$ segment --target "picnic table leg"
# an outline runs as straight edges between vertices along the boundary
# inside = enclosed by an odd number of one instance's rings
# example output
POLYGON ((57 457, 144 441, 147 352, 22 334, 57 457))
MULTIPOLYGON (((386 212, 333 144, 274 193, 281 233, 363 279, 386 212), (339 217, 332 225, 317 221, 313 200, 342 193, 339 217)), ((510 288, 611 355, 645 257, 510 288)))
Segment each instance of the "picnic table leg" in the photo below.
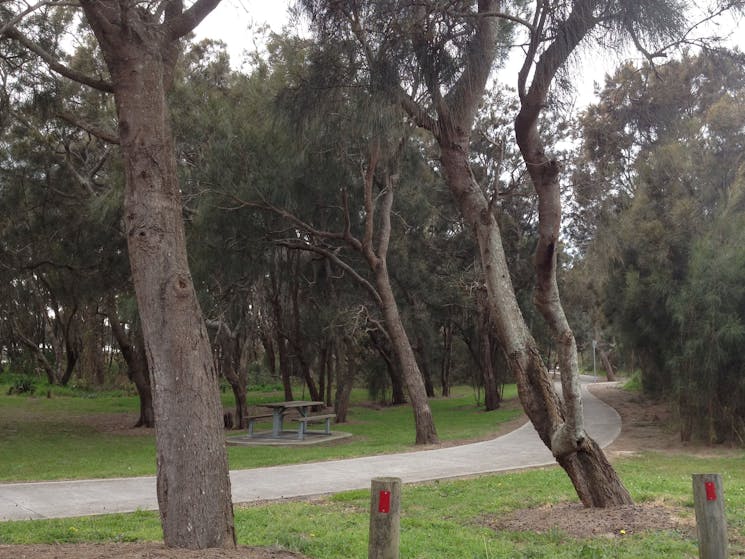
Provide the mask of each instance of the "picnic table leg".
POLYGON ((279 438, 283 429, 283 415, 282 410, 274 408, 273 413, 273 421, 272 432, 274 438, 279 438))

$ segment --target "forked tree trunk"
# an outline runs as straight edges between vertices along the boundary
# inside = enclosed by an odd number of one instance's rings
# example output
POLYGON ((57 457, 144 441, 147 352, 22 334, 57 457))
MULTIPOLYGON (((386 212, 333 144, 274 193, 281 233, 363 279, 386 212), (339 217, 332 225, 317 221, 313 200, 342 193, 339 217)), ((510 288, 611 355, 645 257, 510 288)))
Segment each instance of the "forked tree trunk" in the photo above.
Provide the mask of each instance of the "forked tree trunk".
MULTIPOLYGON (((188 265, 176 160, 166 101, 179 48, 177 39, 182 35, 177 26, 187 30, 205 15, 181 13, 180 3, 167 4, 163 25, 143 7, 127 6, 111 0, 84 0, 81 4, 103 52, 112 79, 118 119, 120 145, 125 178, 124 218, 132 273, 153 387, 157 458, 157 493, 165 544, 170 547, 201 548, 235 546, 235 532, 218 381, 203 316, 198 303, 188 265)), ((193 6, 205 8, 204 1, 193 6)))
POLYGON ((556 271, 561 219, 561 197, 559 181, 560 165, 556 160, 548 157, 538 129, 538 119, 545 106, 553 77, 567 58, 594 24, 593 11, 595 2, 591 0, 579 0, 573 4, 571 11, 551 42, 533 66, 539 33, 535 34, 529 47, 529 55, 518 76, 518 91, 520 98, 520 110, 515 120, 515 136, 529 175, 538 196, 539 236, 535 255, 536 285, 534 295, 535 305, 548 324, 557 347, 565 412, 561 422, 551 427, 551 448, 558 461, 567 471, 583 503, 588 506, 606 506, 631 503, 631 497, 600 448, 587 434, 584 428, 576 342, 560 301, 556 271), (530 86, 525 88, 531 69, 533 74, 530 86))
MULTIPOLYGON (((577 428, 577 419, 582 417, 576 382, 569 376, 563 382, 570 417, 565 422, 565 411, 557 396, 535 342, 528 329, 517 302, 502 244, 501 235, 491 206, 474 177, 469 162, 470 138, 476 115, 497 50, 498 25, 497 18, 484 16, 500 11, 498 0, 479 0, 475 32, 468 47, 461 75, 445 96, 434 78, 428 85, 437 115, 436 120, 403 93, 401 97, 402 105, 415 122, 431 131, 439 144, 441 162, 446 181, 463 218, 476 237, 486 284, 489 308, 495 331, 517 383, 522 405, 541 438, 568 473, 582 502, 588 506, 604 506, 630 502, 630 497, 598 446, 577 428)), ((430 49, 426 10, 422 7, 418 12, 420 18, 415 22, 417 55, 425 75, 437 76, 438 70, 430 49)), ((539 283, 541 278, 540 264, 555 255, 556 243, 551 244, 541 230, 541 243, 537 256, 539 283)), ((572 43, 582 38, 584 30, 563 29, 554 42, 571 51, 572 43)), ((564 358, 570 359, 572 341, 560 326, 558 343, 564 345, 564 358)), ((530 37, 539 43, 526 56, 528 69, 533 62, 539 44, 544 37, 538 28, 530 37)), ((540 68, 533 74, 550 82, 551 76, 540 68)), ((584 9, 588 1, 580 0, 572 5, 584 9)), ((593 25, 593 17, 586 17, 587 25, 593 25)), ((542 219, 547 210, 544 206, 539 212, 542 219)), ((527 70, 521 77, 521 86, 527 77, 527 70)), ((540 2, 537 9, 548 9, 540 2)))

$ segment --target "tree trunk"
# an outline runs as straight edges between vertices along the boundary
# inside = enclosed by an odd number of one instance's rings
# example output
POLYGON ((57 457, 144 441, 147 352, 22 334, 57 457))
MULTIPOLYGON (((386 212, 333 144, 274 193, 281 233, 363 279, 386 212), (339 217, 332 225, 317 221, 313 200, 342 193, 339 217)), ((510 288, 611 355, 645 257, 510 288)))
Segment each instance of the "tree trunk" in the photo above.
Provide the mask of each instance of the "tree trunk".
POLYGON ((337 380, 334 407, 337 423, 343 423, 347 421, 347 417, 356 368, 352 357, 350 357, 352 342, 346 338, 342 338, 336 346, 335 356, 336 360, 337 380))
POLYGON ((484 402, 486 411, 493 411, 500 407, 501 399, 495 371, 493 356, 492 332, 491 321, 488 302, 488 295, 485 289, 481 288, 476 291, 476 303, 478 319, 479 347, 479 360, 484 386, 484 402))
POLYGON ((497 223, 482 192, 472 175, 467 156, 468 140, 462 137, 459 141, 441 141, 441 158, 447 182, 458 204, 463 217, 476 234, 487 288, 488 300, 494 327, 517 383, 519 396, 524 409, 544 442, 567 472, 582 502, 587 506, 607 506, 630 502, 630 497, 600 449, 588 436, 575 437, 565 429, 564 408, 557 396, 535 342, 527 327, 516 298, 505 256, 497 223))
MULTIPOLYGON (((393 291, 387 266, 387 256, 391 235, 391 217, 395 188, 395 181, 393 177, 398 175, 397 169, 383 169, 385 185, 380 196, 380 205, 379 228, 377 252, 373 249, 374 211, 373 184, 381 153, 379 142, 372 143, 367 169, 364 174, 365 210, 365 239, 360 248, 374 274, 376 287, 378 294, 378 303, 396 360, 400 367, 413 410, 416 435, 415 440, 416 444, 434 444, 439 442, 427 396, 423 376, 419 368, 399 311, 393 291)), ((390 167, 394 167, 398 164, 396 159, 390 162, 390 167)))
POLYGON ((380 295, 382 312, 393 350, 401 369, 414 413, 416 436, 416 444, 434 444, 439 443, 422 375, 420 371, 412 348, 401 319, 389 279, 385 260, 380 260, 375 270, 376 287, 380 295))
MULTIPOLYGON (((108 2, 86 0, 82 5, 104 55, 113 83, 125 180, 124 217, 132 275, 141 319, 146 353, 153 386, 157 458, 157 493, 165 545, 197 549, 235 546, 235 531, 219 388, 208 336, 188 265, 177 165, 166 100, 179 49, 177 39, 170 38, 169 30, 153 23, 144 8, 126 9, 108 2), (112 16, 125 20, 114 24, 112 16)), ((170 3, 164 11, 169 20, 179 5, 170 3)))
POLYGON ((415 356, 418 357, 418 363, 420 363, 420 369, 423 377, 426 395, 429 399, 435 396, 435 392, 431 374, 429 368, 429 364, 426 353, 424 344, 421 336, 417 336, 417 344, 415 349, 413 348, 415 352, 415 356))
POLYGON ((452 352, 453 330, 453 323, 449 320, 442 326, 443 350, 443 354, 441 366, 441 392, 443 397, 448 397, 450 394, 450 376, 452 365, 452 352))
POLYGON ((386 369, 391 382, 392 394, 391 405, 399 405, 407 403, 402 376, 398 366, 388 351, 384 342, 381 338, 384 334, 379 330, 368 329, 368 334, 374 346, 378 353, 383 359, 386 365, 386 369))
POLYGON ((134 427, 155 427, 152 393, 144 342, 141 329, 137 327, 132 328, 131 335, 127 336, 118 316, 115 302, 112 298, 109 302, 106 312, 112 332, 128 368, 128 378, 133 382, 138 393, 140 405, 140 415, 134 427))
POLYGON ((606 373, 606 377, 609 382, 616 381, 616 376, 612 364, 610 360, 610 352, 607 352, 602 349, 599 349, 599 356, 602 363, 605 369, 606 373))
POLYGON ((235 421, 234 425, 236 429, 247 429, 248 406, 247 401, 247 381, 246 376, 240 373, 240 366, 242 350, 237 331, 232 329, 222 320, 209 322, 211 327, 216 327, 215 342, 220 352, 220 368, 223 375, 230 385, 234 395, 235 403, 235 421))

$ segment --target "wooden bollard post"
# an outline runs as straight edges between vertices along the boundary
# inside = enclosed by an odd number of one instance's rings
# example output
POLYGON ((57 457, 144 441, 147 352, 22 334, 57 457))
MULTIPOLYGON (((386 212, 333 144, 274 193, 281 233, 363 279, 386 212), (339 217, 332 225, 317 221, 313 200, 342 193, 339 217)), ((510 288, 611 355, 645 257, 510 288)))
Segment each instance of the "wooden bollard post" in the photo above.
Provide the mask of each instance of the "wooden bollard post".
POLYGON ((724 500, 722 479, 720 474, 693 474, 693 483, 694 503, 698 537, 700 559, 727 559, 728 550, 726 519, 724 509, 724 500))
POLYGON ((371 483, 371 499, 368 559, 399 559, 400 513, 401 479, 393 477, 374 478, 371 483))

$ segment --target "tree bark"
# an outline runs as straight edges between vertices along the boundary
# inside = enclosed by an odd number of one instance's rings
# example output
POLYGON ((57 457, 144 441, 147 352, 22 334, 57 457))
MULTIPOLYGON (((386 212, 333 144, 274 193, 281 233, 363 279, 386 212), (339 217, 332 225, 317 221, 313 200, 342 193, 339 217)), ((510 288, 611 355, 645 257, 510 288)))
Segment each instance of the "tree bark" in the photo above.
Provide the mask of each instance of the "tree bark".
POLYGON ((205 9, 207 3, 200 0, 184 13, 179 3, 168 3, 162 25, 145 9, 107 0, 84 0, 80 3, 101 47, 113 84, 125 181, 124 217, 132 275, 142 324, 145 348, 153 386, 157 458, 157 493, 165 544, 170 547, 202 548, 235 546, 235 532, 218 381, 206 328, 188 267, 176 157, 166 101, 178 53, 180 32, 187 27, 186 16, 193 25, 203 17, 190 10, 205 9))
MULTIPOLYGON (((446 182, 466 223, 474 233, 479 249, 494 329, 518 385, 518 391, 523 407, 544 442, 567 472, 582 502, 587 506, 605 506, 630 502, 630 497, 600 449, 577 425, 581 425, 581 405, 577 384, 568 375, 563 382, 569 417, 565 422, 565 409, 557 396, 535 342, 528 329, 517 302, 505 256, 500 233, 492 208, 474 177, 469 162, 470 137, 477 110, 496 54, 498 31, 496 17, 481 17, 476 24, 476 29, 465 58, 462 74, 446 95, 442 95, 439 84, 434 81, 428 83, 437 117, 435 122, 408 97, 402 95, 402 106, 416 122, 432 131, 440 147, 440 158, 446 182)), ((538 282, 544 282, 542 265, 555 259, 557 240, 546 235, 546 216, 553 210, 539 192, 540 242, 536 257, 538 282)), ((437 75, 427 45, 426 20, 416 21, 419 31, 417 37, 419 60, 426 74, 437 75)), ((543 38, 542 29, 534 29, 530 38, 538 43, 526 54, 526 64, 520 74, 521 98, 530 65, 543 38)), ((584 35, 581 29, 562 29, 555 42, 564 48, 584 35)), ((563 348, 565 359, 570 360, 573 340, 561 327, 555 334, 563 348)), ((497 12, 499 4, 496 0, 480 0, 477 7, 480 14, 497 12)), ((551 79, 543 67, 533 73, 540 80, 551 79)), ((541 168, 540 173, 554 173, 555 161, 541 168)), ((555 48, 545 60, 553 63, 559 61, 555 48)), ((588 1, 577 1, 572 8, 584 10, 588 1)), ((533 178, 533 159, 525 158, 533 178)), ((551 7, 540 2, 537 9, 542 10, 551 7)), ((545 98, 534 107, 538 109, 546 103, 545 98)), ((530 140, 538 134, 530 127, 530 140)), ((592 25, 593 18, 586 17, 587 25, 592 25)), ((544 297, 548 294, 543 290, 538 297, 544 297)), ((518 116, 516 130, 521 124, 518 116)))
POLYGON ((352 344, 351 340, 343 336, 335 347, 335 356, 336 362, 337 378, 334 407, 337 423, 345 423, 347 420, 348 409, 355 376, 355 368, 353 360, 350 356, 352 344))
POLYGON ((610 352, 606 352, 604 349, 599 349, 599 356, 602 363, 605 369, 606 373, 606 377, 609 382, 612 382, 616 380, 616 377, 613 366, 610 360, 610 352))
POLYGON ((151 428, 155 426, 152 392, 144 341, 140 327, 133 327, 131 337, 127 335, 118 315, 115 303, 113 299, 109 302, 106 312, 112 332, 128 368, 128 378, 133 382, 138 393, 140 405, 140 415, 134 427, 146 427, 151 428), (133 337, 136 341, 132 342, 133 337))
POLYGON ((374 274, 376 287, 379 297, 379 304, 387 332, 407 389, 413 410, 416 435, 415 444, 434 444, 439 442, 425 387, 424 380, 402 320, 392 287, 387 266, 387 254, 391 232, 391 217, 394 195, 394 182, 389 172, 385 172, 385 186, 381 194, 380 213, 380 229, 377 252, 372 248, 372 235, 374 214, 373 207, 373 182, 380 155, 380 148, 376 144, 372 149, 364 178, 366 218, 366 236, 361 248, 374 274))
POLYGON ((443 343, 443 354, 441 366, 441 393, 443 397, 448 397, 450 394, 450 376, 452 365, 452 352, 453 330, 453 323, 449 320, 442 326, 441 330, 443 343))
POLYGON ((238 333, 238 327, 232 330, 223 320, 209 321, 210 327, 216 327, 215 344, 218 348, 220 360, 220 367, 222 374, 230 385, 234 395, 235 403, 235 421, 234 425, 236 429, 247 429, 248 406, 247 401, 247 382, 246 375, 241 373, 240 366, 242 349, 238 333))
POLYGON ((558 422, 550 426, 552 452, 567 471, 583 503, 587 506, 607 506, 631 503, 631 497, 601 450, 584 430, 576 341, 565 315, 560 299, 556 274, 561 220, 561 201, 559 180, 560 164, 547 156, 538 131, 538 118, 546 102, 550 85, 556 72, 594 24, 592 0, 581 0, 574 3, 571 12, 559 27, 556 35, 535 64, 531 85, 526 90, 526 80, 534 62, 530 57, 535 55, 541 30, 533 35, 528 56, 518 76, 518 90, 521 105, 514 126, 517 143, 538 197, 539 235, 535 256, 536 282, 533 302, 548 324, 557 347, 564 404, 563 417, 550 417, 558 422))

